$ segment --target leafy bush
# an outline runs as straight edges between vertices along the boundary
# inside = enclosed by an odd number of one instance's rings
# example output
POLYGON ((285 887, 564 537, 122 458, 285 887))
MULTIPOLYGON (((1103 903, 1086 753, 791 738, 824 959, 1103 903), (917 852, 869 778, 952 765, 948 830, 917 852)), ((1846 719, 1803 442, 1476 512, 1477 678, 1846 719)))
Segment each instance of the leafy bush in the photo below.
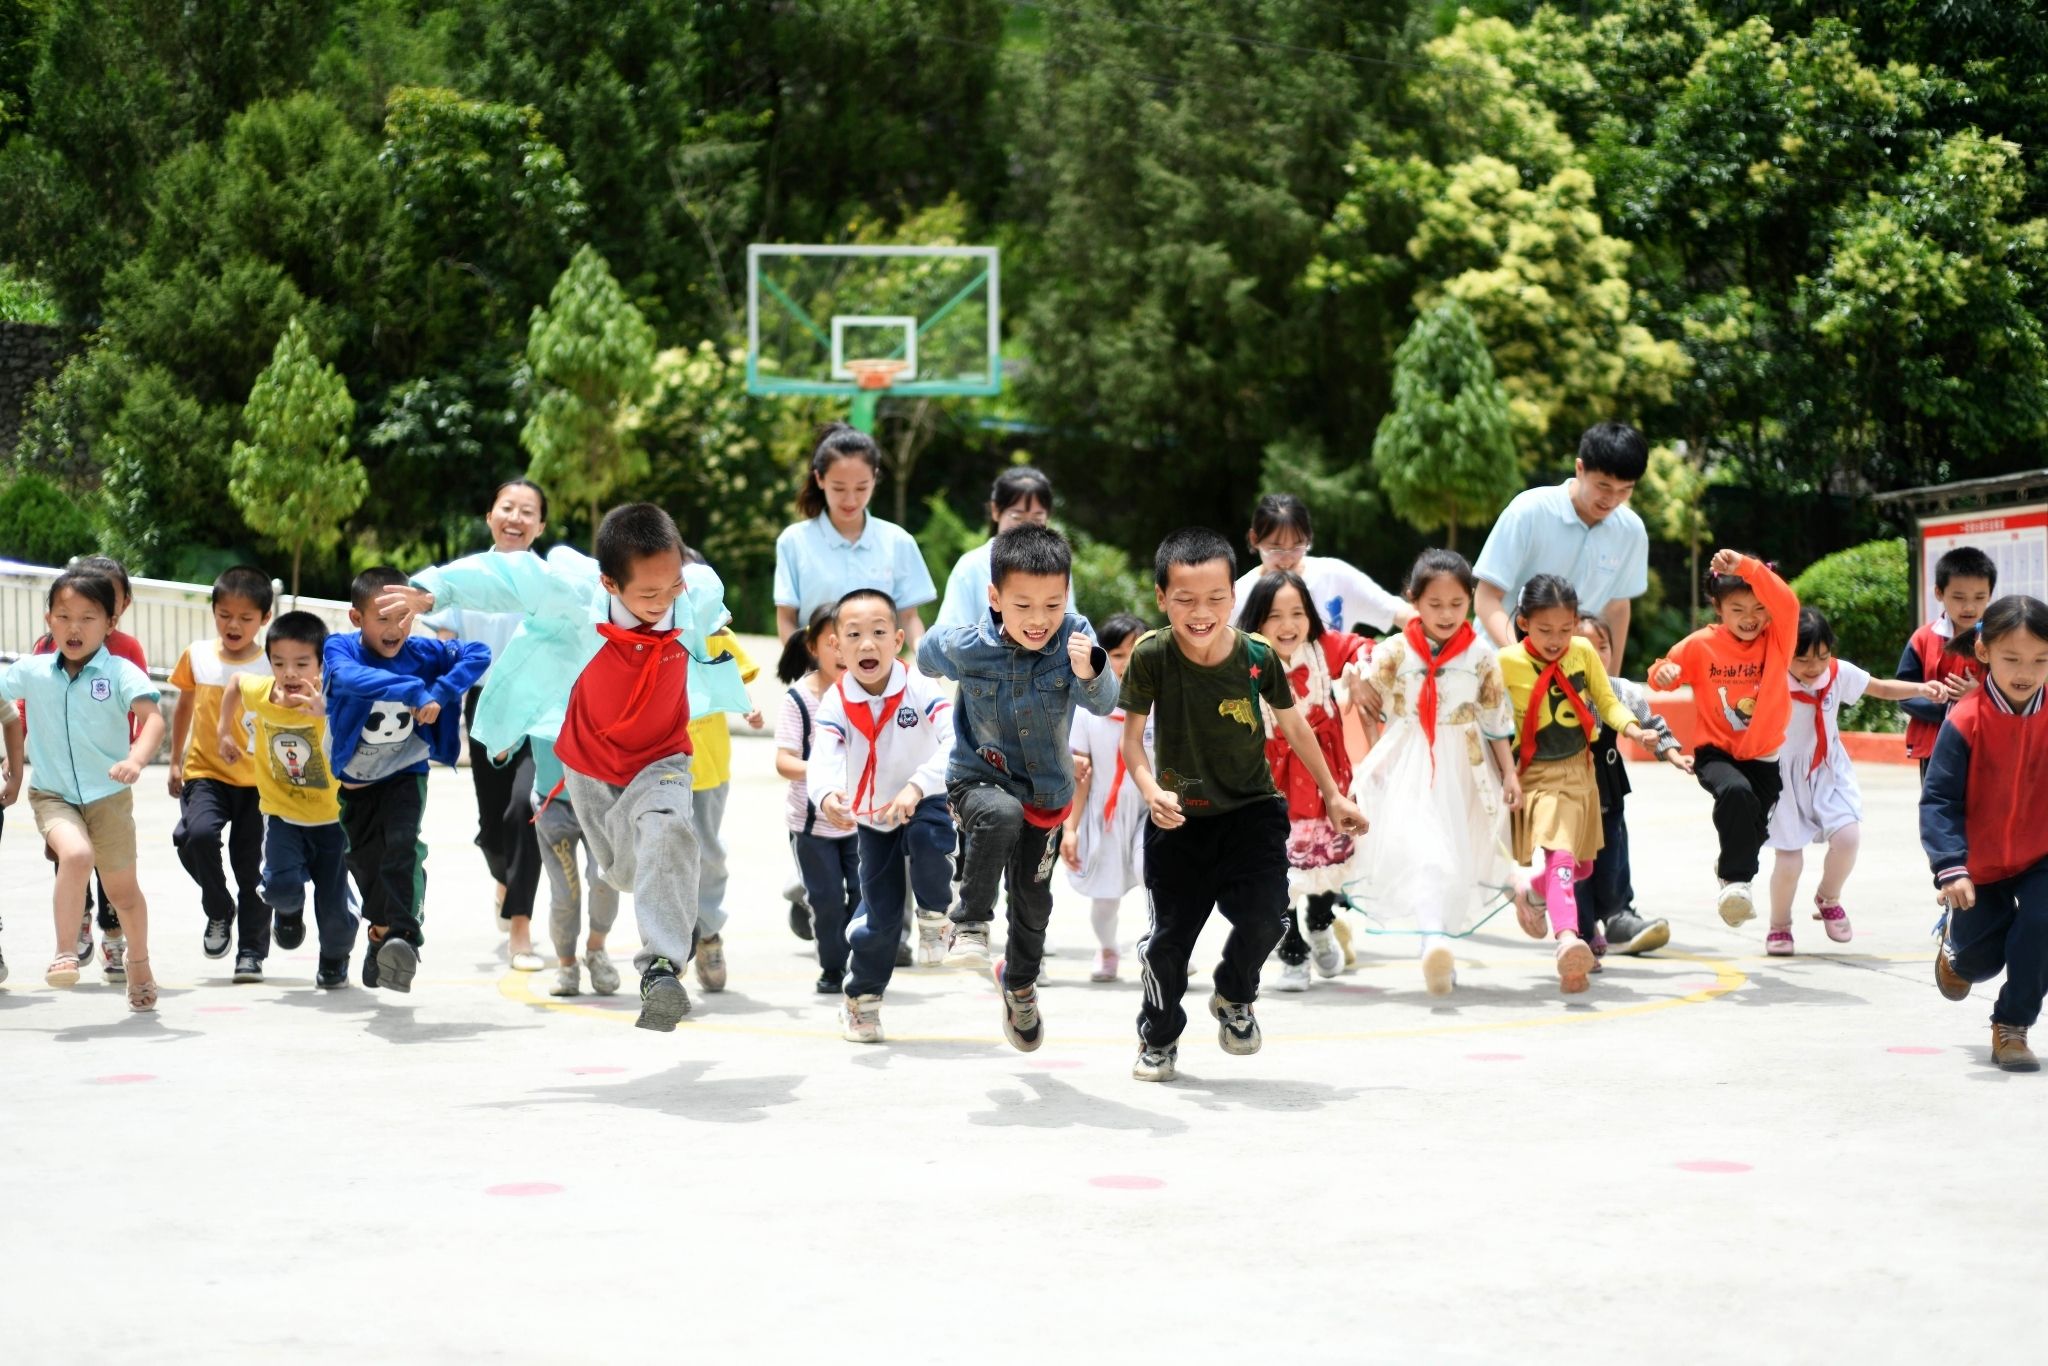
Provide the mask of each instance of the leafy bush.
POLYGON ((1906 543, 1902 538, 1868 542, 1823 558, 1812 565, 1791 583, 1802 604, 1816 607, 1826 615, 1837 637, 1836 653, 1884 677, 1889 677, 1911 631, 1906 543))
POLYGON ((0 321, 54 325, 60 321, 57 305, 47 286, 35 279, 22 276, 11 266, 0 262, 0 321))
POLYGON ((23 474, 0 492, 0 557, 38 565, 61 567, 73 556, 95 552, 98 547, 93 526, 78 504, 47 480, 37 474, 23 474))
POLYGON ((1119 612, 1129 612, 1154 625, 1162 624, 1150 572, 1134 564, 1129 554, 1118 546, 1092 538, 1076 526, 1061 526, 1073 549, 1074 609, 1096 624, 1119 612))

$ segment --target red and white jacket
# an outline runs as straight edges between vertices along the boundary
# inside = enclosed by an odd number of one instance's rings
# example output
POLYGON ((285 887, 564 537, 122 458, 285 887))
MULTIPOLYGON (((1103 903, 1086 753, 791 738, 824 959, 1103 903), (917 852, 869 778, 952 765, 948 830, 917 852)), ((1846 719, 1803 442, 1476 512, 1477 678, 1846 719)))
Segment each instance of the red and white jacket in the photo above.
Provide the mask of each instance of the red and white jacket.
POLYGON ((909 783, 915 783, 924 797, 944 796, 947 765, 953 741, 952 703, 937 681, 907 669, 901 660, 893 662, 881 695, 870 694, 847 672, 824 694, 814 716, 815 732, 806 775, 809 800, 822 811, 825 796, 843 792, 859 824, 883 829, 876 817, 909 783))

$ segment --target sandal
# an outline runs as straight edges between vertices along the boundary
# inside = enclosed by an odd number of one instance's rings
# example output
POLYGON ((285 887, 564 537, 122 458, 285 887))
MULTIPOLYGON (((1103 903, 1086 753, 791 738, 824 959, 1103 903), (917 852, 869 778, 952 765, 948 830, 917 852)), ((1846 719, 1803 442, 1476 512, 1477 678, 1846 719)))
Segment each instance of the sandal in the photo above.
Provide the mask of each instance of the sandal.
POLYGON ((128 1003, 132 1012, 141 1013, 152 1012, 156 1009, 158 998, 158 986, 148 966, 149 961, 146 956, 128 958, 129 977, 127 988, 128 1003), (145 980, 136 981, 136 971, 139 967, 145 980))
POLYGON ((46 970, 46 984, 52 987, 68 988, 76 986, 80 976, 79 961, 75 955, 67 953, 58 955, 46 970))

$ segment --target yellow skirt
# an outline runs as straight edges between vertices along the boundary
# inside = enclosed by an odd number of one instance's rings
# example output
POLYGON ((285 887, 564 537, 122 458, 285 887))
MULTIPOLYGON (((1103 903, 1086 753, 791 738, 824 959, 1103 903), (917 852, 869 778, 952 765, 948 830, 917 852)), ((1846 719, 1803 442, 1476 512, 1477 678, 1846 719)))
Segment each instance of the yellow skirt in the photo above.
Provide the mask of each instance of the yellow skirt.
POLYGON ((1544 849, 1570 849, 1577 860, 1592 860, 1605 845, 1599 799, 1590 750, 1568 759, 1535 762, 1522 772, 1523 804, 1512 816, 1513 853, 1516 863, 1527 866, 1544 849))

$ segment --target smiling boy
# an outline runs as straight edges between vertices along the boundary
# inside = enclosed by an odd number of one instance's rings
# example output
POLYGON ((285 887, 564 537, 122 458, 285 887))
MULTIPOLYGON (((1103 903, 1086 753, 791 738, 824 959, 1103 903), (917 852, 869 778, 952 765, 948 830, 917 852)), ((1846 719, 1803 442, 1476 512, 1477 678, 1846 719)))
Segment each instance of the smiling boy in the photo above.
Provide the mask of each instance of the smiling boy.
POLYGON ((1935 584, 1941 615, 1917 628, 1904 648, 1897 671, 1898 680, 1911 683, 1937 682, 1943 685, 1945 695, 1940 701, 1918 698, 1900 702, 1908 718, 1906 741, 1908 756, 1917 759, 1924 779, 1942 722, 1952 707, 1980 685, 1982 667, 1970 652, 1949 650, 1951 640, 1974 632, 1993 599, 1998 573, 1996 564, 1982 549, 1962 545, 1940 556, 1935 565, 1935 584))
POLYGON ((924 638, 917 655, 922 672, 961 683, 946 783, 951 805, 966 836, 959 905, 954 909, 954 961, 976 967, 989 959, 989 932, 999 885, 1008 884, 1009 935, 1005 956, 992 971, 1002 999, 1004 1034, 1021 1051, 1035 1050, 1043 1038, 1035 991, 1052 904, 1051 878, 1076 783, 1068 736, 1076 704, 1104 717, 1115 709, 1117 682, 1083 618, 1067 609, 1072 552, 1058 531, 1026 523, 1003 533, 991 544, 988 607, 977 624, 936 630, 924 638))

